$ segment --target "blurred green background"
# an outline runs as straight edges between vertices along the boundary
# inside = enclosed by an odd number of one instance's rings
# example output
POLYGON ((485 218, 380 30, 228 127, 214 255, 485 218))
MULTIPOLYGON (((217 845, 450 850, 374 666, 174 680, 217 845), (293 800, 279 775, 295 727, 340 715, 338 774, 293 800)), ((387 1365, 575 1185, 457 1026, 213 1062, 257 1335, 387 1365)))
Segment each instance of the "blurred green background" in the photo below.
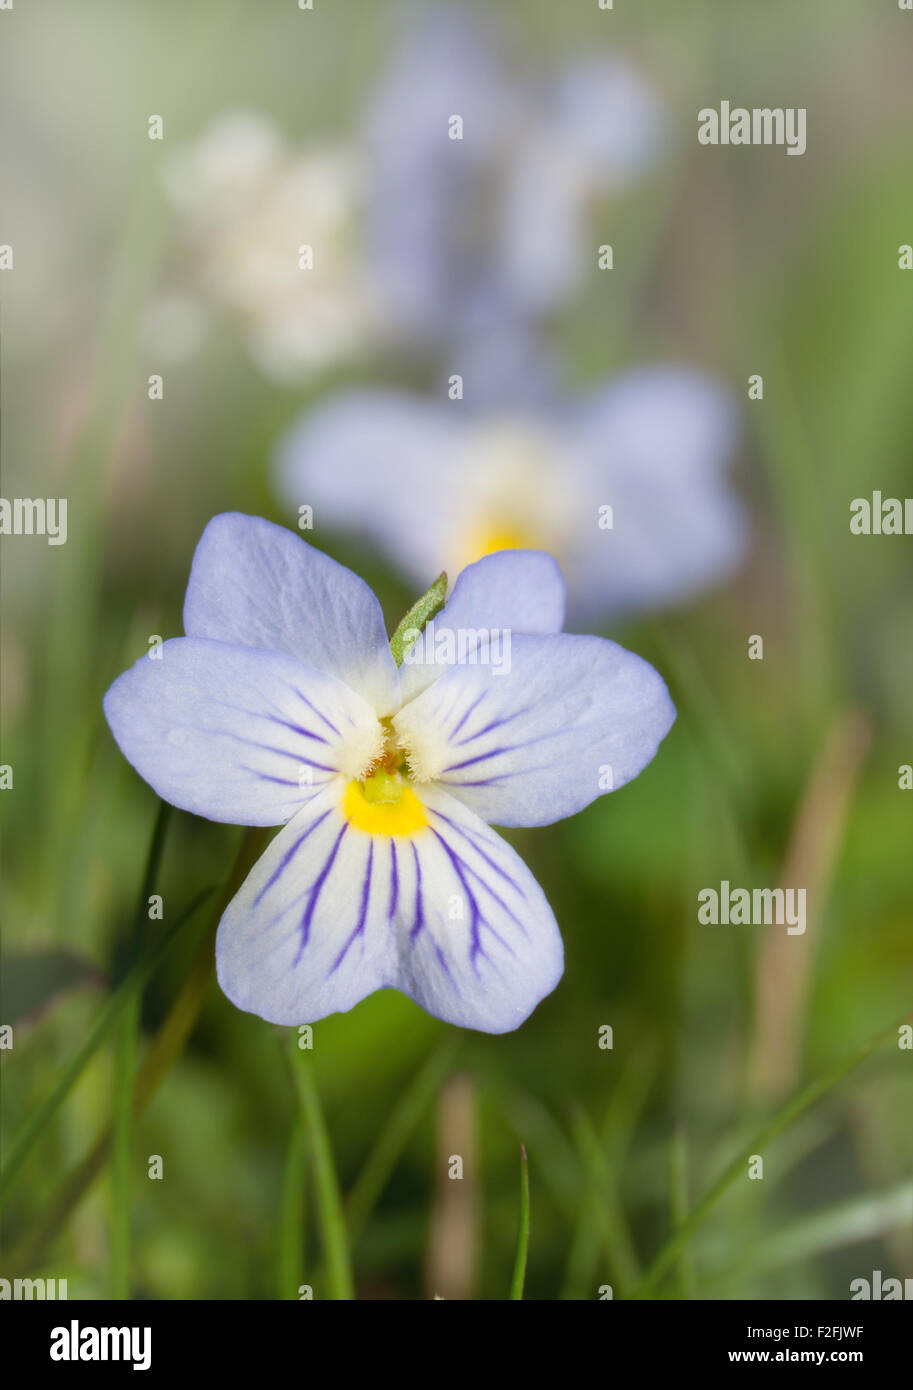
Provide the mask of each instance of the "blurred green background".
MULTIPOLYGON (((353 1203, 353 1263, 360 1298, 506 1297, 518 1225, 520 1141, 529 1151, 533 1213, 527 1297, 629 1295, 678 1220, 771 1115, 801 1087, 909 1012, 912 998, 913 792, 898 789, 898 766, 913 761, 913 540, 849 534, 849 501, 860 495, 913 495, 913 273, 898 270, 898 246, 913 241, 912 18, 887 0, 720 0, 558 5, 544 1, 484 6, 506 32, 515 64, 533 70, 578 50, 626 52, 663 94, 672 134, 667 158, 593 219, 595 243, 610 223, 618 268, 553 326, 569 382, 597 383, 622 367, 663 359, 708 366, 733 385, 745 418, 736 482, 752 513, 753 549, 737 581, 687 608, 604 630, 653 662, 668 680, 680 716, 660 755, 640 779, 567 823, 509 836, 541 881, 566 938, 567 971, 558 989, 513 1036, 460 1035, 388 991, 316 1026, 313 1061, 343 1194, 353 1203), (696 892, 723 879, 745 885, 808 884, 810 927, 803 939, 766 929, 698 925, 696 892), (725 98, 744 105, 808 107, 808 153, 698 147, 696 112, 725 98), (463 1183, 446 1180, 448 1154, 464 1155, 463 1183), (764 402, 748 401, 747 378, 764 374, 764 402), (747 660, 749 635, 764 635, 764 661, 747 660), (613 1050, 597 1046, 602 1024, 614 1028, 613 1050)), ((166 151, 226 107, 247 106, 270 115, 291 142, 349 130, 397 32, 394 5, 260 3, 50 4, 0 14, 3 200, 0 241, 15 246, 15 270, 2 273, 3 496, 67 496, 67 545, 11 536, 2 543, 3 762, 14 766, 15 789, 3 792, 3 1023, 15 1024, 15 1046, 2 1054, 2 1152, 72 1058, 123 974, 156 801, 119 754, 101 717, 101 694, 155 633, 177 635, 192 549, 210 515, 235 508, 286 522, 268 468, 277 436, 310 402, 351 381, 425 385, 419 368, 383 361, 280 387, 256 372, 228 315, 190 360, 167 368, 165 400, 149 402, 145 381, 159 366, 138 329, 176 257, 173 214, 160 186, 161 147, 145 137, 148 115, 164 114, 166 151)), ((232 1008, 208 972, 201 1010, 129 1137, 130 1292, 150 1298, 271 1298, 327 1289, 314 1188, 278 1030, 232 1008), (151 1154, 163 1156, 163 1181, 146 1177, 151 1154)), ((890 1041, 764 1149, 764 1181, 735 1180, 653 1291, 654 1296, 847 1298, 853 1277, 913 1274, 913 1056, 890 1041)), ((79 1170, 111 1119, 117 1062, 106 1039, 35 1146, 3 1216, 0 1274, 68 1277, 70 1297, 108 1297, 120 1225, 107 1161, 79 1170)), ((200 888, 225 882, 240 832, 173 813, 158 882, 168 927, 200 888)), ((138 1062, 148 1055, 207 946, 204 907, 170 947, 143 995, 138 1062)), ((391 629, 415 595, 375 554, 341 535, 313 538, 361 572, 381 595, 391 629)))

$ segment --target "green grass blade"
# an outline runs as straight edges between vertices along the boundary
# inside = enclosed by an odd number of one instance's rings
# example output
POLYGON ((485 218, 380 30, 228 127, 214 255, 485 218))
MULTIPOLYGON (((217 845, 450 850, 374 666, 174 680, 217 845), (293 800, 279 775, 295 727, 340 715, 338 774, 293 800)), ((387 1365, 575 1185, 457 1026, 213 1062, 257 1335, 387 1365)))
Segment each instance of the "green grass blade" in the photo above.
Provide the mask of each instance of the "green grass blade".
MULTIPOLYGON (((131 1205, 131 1186, 132 1092, 139 1033, 142 992, 141 984, 133 993, 118 1023, 116 1034, 112 1126, 110 1297, 116 1300, 129 1299, 129 1272, 131 1205)), ((134 960, 141 956, 144 924, 147 920, 148 900, 155 887, 163 853, 171 809, 165 801, 159 801, 145 868, 136 905, 130 949, 134 960)))
POLYGON ((109 999, 45 1100, 27 1117, 11 1145, 0 1175, 0 1211, 33 1146, 41 1139, 46 1127, 80 1077, 85 1067, 108 1036, 125 1009, 157 968, 178 931, 212 891, 210 887, 197 896, 171 927, 144 957, 134 962, 118 989, 109 999))
MULTIPOLYGON (((670 1140, 668 1159, 669 1205, 670 1223, 673 1230, 679 1228, 685 1221, 688 1211, 687 1155, 684 1135, 681 1130, 676 1130, 670 1140)), ((695 1275, 689 1248, 685 1244, 679 1253, 677 1264, 679 1295, 683 1300, 694 1300, 697 1296, 695 1275)))
POLYGON ((297 1299, 304 1271, 304 1235, 307 1158, 306 1133, 303 1116, 300 1110, 295 1116, 290 1133, 284 1162, 280 1195, 277 1237, 277 1280, 276 1297, 281 1300, 297 1299))
POLYGON ((112 1131, 110 1266, 110 1284, 109 1295, 112 1300, 129 1299, 130 1230, 131 1226, 131 1189, 132 1091, 138 1041, 140 1010, 140 993, 137 989, 133 994, 117 1027, 113 1091, 112 1131))
MULTIPOLYGON (((200 941, 192 940, 196 949, 191 969, 135 1077, 132 1100, 134 1117, 143 1112, 180 1053, 192 1030, 213 977, 213 949, 216 930, 223 911, 262 852, 269 835, 269 829, 254 827, 246 830, 240 841, 232 870, 217 899, 213 912, 200 929, 200 941)), ((44 1207, 39 1227, 22 1240, 10 1260, 18 1268, 32 1268, 56 1233, 71 1215, 104 1167, 111 1149, 112 1132, 110 1126, 101 1132, 86 1156, 69 1171, 44 1207)), ((151 973, 171 939, 214 891, 211 887, 201 891, 178 918, 168 934, 155 948, 148 968, 151 973)))
POLYGON ((640 1273, 640 1264, 627 1223, 619 1188, 619 1177, 624 1161, 624 1140, 618 1136, 613 1139, 611 1155, 607 1143, 601 1139, 589 1118, 581 1109, 572 1116, 572 1131, 582 1170, 586 1176, 583 1201, 578 1214, 578 1232, 574 1249, 576 1263, 572 1280, 570 1270, 563 1292, 563 1297, 583 1297, 585 1289, 594 1282, 601 1255, 608 1260, 616 1292, 625 1297, 625 1291, 634 1285, 640 1273))
POLYGON ((749 1144, 735 1157, 692 1209, 680 1226, 674 1230, 631 1295, 637 1298, 649 1297, 662 1277, 678 1257, 687 1242, 713 1209, 724 1194, 746 1171, 751 1155, 760 1152, 809 1108, 822 1099, 852 1071, 890 1041, 896 1042, 899 1026, 894 1024, 828 1069, 796 1095, 757 1133, 749 1144))
MULTIPOLYGON (((215 923, 202 936, 192 969, 156 1036, 136 1075, 132 1094, 133 1118, 143 1113, 186 1042, 200 1009, 206 990, 212 979, 212 943, 215 923)), ((68 1172, 50 1199, 44 1204, 38 1228, 25 1237, 8 1258, 12 1267, 26 1271, 38 1263, 51 1240, 57 1235, 104 1168, 111 1151, 113 1127, 109 1124, 101 1132, 85 1157, 68 1172)), ((175 925, 176 929, 186 922, 212 893, 214 889, 208 888, 200 892, 175 925)))
POLYGON ((747 1270, 754 1276, 794 1267, 799 1263, 834 1250, 881 1238, 892 1231, 903 1231, 909 1228, 913 1206, 913 1182, 906 1182, 887 1192, 862 1194, 815 1212, 753 1243, 725 1265, 714 1269, 708 1281, 713 1288, 731 1287, 734 1280, 747 1270))
POLYGON ((525 1145, 520 1145, 521 1164, 520 1207, 516 1256, 511 1286, 510 1299, 514 1301, 522 1300, 525 1283, 528 1256, 530 1223, 530 1198, 528 1160, 525 1145))
POLYGON ((308 1051, 297 1046, 297 1036, 293 1034, 290 1040, 290 1062, 293 1079, 309 1141, 315 1176, 317 1207, 324 1247, 331 1297, 339 1302, 355 1299, 347 1230, 331 1146, 313 1071, 313 1063, 308 1051))
POLYGON ((453 1064, 460 1047, 459 1040, 448 1038, 431 1056, 419 1071, 401 1097, 363 1166, 346 1199, 346 1221, 350 1242, 354 1246, 366 1226, 372 1212, 413 1132, 430 1106, 444 1077, 453 1064))

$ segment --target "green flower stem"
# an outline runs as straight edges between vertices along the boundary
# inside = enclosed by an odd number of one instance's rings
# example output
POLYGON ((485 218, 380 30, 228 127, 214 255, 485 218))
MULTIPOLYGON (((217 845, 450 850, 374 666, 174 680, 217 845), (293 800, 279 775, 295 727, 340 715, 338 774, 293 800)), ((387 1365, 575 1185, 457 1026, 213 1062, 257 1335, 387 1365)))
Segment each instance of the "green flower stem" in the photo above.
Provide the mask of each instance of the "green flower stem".
POLYGON ((520 1149, 521 1161, 520 1206, 518 1234, 515 1262, 511 1286, 510 1298, 513 1302, 522 1300, 525 1282, 528 1255, 530 1222, 530 1198, 528 1160, 525 1145, 521 1145, 520 1149))
POLYGON ((313 1062, 308 1051, 297 1046, 297 1035, 291 1034, 289 1041, 289 1054, 292 1076, 309 1142, 315 1174, 317 1204, 332 1299, 339 1301, 349 1301, 355 1298, 346 1225, 330 1142, 313 1071, 313 1062))
POLYGON ((760 1152, 807 1110, 823 1098, 847 1075, 890 1041, 896 1041, 899 1027, 895 1024, 861 1046, 847 1057, 834 1064, 795 1096, 763 1127, 723 1171, 665 1243, 633 1292, 632 1297, 643 1299, 649 1297, 665 1273, 676 1260, 688 1241, 730 1187, 745 1174, 751 1155, 760 1152))

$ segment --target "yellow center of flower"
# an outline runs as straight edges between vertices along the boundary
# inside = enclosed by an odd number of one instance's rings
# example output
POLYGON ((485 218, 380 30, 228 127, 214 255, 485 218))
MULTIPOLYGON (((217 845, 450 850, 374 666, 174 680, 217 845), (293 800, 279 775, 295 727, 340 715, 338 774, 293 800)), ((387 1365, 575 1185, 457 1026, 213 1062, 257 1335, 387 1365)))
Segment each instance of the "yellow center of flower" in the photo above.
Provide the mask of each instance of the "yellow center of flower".
POLYGON ((492 522, 483 524, 472 530, 463 537, 461 547, 462 556, 465 564, 470 564, 487 555, 506 550, 539 548, 541 542, 531 528, 505 523, 492 522))
POLYGON ((350 781, 346 789, 342 810, 350 824, 366 833, 393 836, 410 836, 427 827, 428 823, 424 807, 397 770, 392 771, 381 765, 362 781, 350 781))

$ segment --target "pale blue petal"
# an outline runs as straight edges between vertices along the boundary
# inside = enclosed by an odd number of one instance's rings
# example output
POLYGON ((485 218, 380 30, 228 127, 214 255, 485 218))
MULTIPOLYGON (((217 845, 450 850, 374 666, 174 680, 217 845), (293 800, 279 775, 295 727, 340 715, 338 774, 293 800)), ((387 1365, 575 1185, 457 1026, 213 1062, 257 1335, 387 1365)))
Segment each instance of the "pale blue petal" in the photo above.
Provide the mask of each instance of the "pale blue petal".
POLYGON ((316 523, 349 531, 371 540, 414 577, 423 592, 442 569, 442 556, 459 512, 459 475, 466 430, 462 403, 440 403, 393 391, 361 391, 343 394, 309 412, 282 440, 277 455, 277 482, 281 494, 293 510, 306 503, 314 506, 316 523))
POLYGON ((367 995, 385 986, 401 990, 432 1014, 451 1024, 496 1033, 516 1028, 556 985, 564 968, 562 946, 555 920, 540 888, 516 853, 460 804, 439 791, 427 794, 429 826, 409 837, 370 835, 349 824, 341 811, 342 787, 326 788, 276 837, 224 914, 217 937, 217 969, 221 988, 238 1007, 281 1025, 309 1023, 350 1008, 367 995))
POLYGON ((245 825, 276 825, 286 821, 329 780, 344 770, 352 777, 369 764, 382 745, 382 731, 372 708, 357 694, 333 676, 309 668, 284 653, 262 651, 200 639, 180 638, 163 643, 157 660, 145 655, 113 683, 104 698, 104 710, 116 741, 127 760, 166 802, 212 820, 245 825))
POLYGON ((407 655, 400 675, 403 702, 413 699, 462 652, 466 656, 487 647, 487 659, 494 658, 514 634, 546 634, 560 632, 564 622, 565 586, 557 560, 545 552, 529 550, 507 550, 486 556, 461 571, 446 606, 407 655))
POLYGON ((603 792, 616 789, 638 774, 652 759, 676 714, 663 680, 646 661, 602 638, 562 634, 547 637, 519 636, 512 638, 509 671, 501 674, 495 665, 461 665, 452 667, 395 716, 394 727, 408 754, 410 766, 419 781, 431 780, 460 799, 485 821, 508 826, 544 825, 575 814, 603 792))
POLYGON ((325 788, 276 836, 224 913, 218 931, 216 947, 217 974, 221 988, 237 1007, 280 1025, 311 1023, 333 1012, 345 1011, 384 984, 389 970, 392 941, 388 913, 390 899, 389 854, 372 853, 372 838, 351 829, 341 810, 344 782, 325 788))
POLYGON ((368 249, 371 263, 396 311, 392 327, 423 342, 451 334, 465 313, 488 297, 493 269, 487 239, 479 237, 480 211, 490 192, 489 181, 515 120, 514 97, 484 30, 454 7, 431 14, 396 46, 396 58, 367 105, 366 128, 373 191, 369 202, 368 249), (463 139, 449 139, 449 122, 454 115, 463 120, 463 139))
POLYGON ((685 368, 655 367, 628 373, 594 397, 576 420, 569 420, 569 434, 577 464, 567 486, 581 512, 581 525, 576 528, 577 547, 564 564, 576 617, 609 612, 636 611, 683 603, 705 588, 728 579, 745 556, 748 533, 745 509, 726 475, 738 441, 738 416, 731 392, 712 376, 685 368), (594 520, 603 506, 612 507, 612 529, 600 529, 594 520))
POLYGON ((564 968, 563 947, 555 918, 541 888, 517 853, 468 808, 439 788, 420 789, 430 815, 429 831, 414 839, 418 863, 408 875, 402 921, 410 924, 400 950, 396 985, 429 1012, 451 1024, 493 1033, 515 1030, 559 982, 564 968))
POLYGON ((256 648, 288 652, 307 665, 334 674, 369 701, 381 716, 391 713, 397 702, 397 672, 390 653, 381 607, 365 581, 293 533, 262 518, 227 512, 211 519, 195 551, 184 607, 186 635, 256 648))
POLYGON ((454 628, 498 628, 531 635, 541 635, 560 632, 564 622, 565 586, 559 565, 552 555, 542 551, 517 549, 498 552, 484 557, 464 569, 458 577, 439 620, 442 625, 454 628))
MULTIPOLYGON (((518 308, 506 284, 499 290, 491 290, 472 311, 467 310, 464 323, 451 335, 447 359, 450 372, 458 372, 463 382, 464 403, 467 414, 477 418, 487 412, 509 414, 524 412, 540 413, 559 402, 562 374, 559 354, 551 343, 547 342, 522 307, 518 308)), ((515 247, 514 258, 520 255, 519 247, 515 247)), ((442 374, 443 379, 449 382, 449 375, 442 374)))
POLYGON ((667 117, 661 98, 632 64, 622 57, 585 56, 569 62, 559 74, 550 98, 548 120, 555 134, 586 173, 592 186, 608 191, 648 167, 658 157, 665 140, 667 117))
POLYGON ((505 174, 501 223, 503 277, 517 303, 539 315, 578 291, 596 271, 592 210, 594 199, 612 191, 653 161, 661 145, 662 121, 660 103, 638 72, 623 60, 588 57, 572 62, 562 71, 538 120, 529 124, 528 137, 519 143, 505 174))
POLYGON ((543 315, 575 293, 592 276, 595 262, 595 240, 587 222, 591 191, 582 180, 563 145, 549 144, 543 137, 519 151, 507 174, 500 213, 503 277, 512 301, 534 315, 543 315))

